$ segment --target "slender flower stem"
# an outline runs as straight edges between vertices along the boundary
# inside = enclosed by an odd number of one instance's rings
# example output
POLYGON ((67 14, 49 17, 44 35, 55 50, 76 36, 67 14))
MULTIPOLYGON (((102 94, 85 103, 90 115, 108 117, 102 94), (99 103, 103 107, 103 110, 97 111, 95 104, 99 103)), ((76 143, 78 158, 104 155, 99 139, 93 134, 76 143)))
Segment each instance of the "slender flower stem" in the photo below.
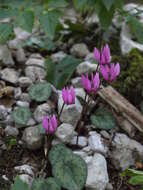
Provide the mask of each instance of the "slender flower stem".
POLYGON ((84 101, 84 105, 79 119, 76 126, 77 131, 78 135, 77 133, 76 145, 78 145, 79 134, 81 129, 80 124, 83 117, 84 113, 86 109, 85 110, 87 103, 86 105, 87 92, 85 95, 84 101))
POLYGON ((46 158, 48 154, 51 147, 51 144, 53 139, 53 135, 46 135, 45 137, 44 148, 44 152, 46 158))
POLYGON ((62 113, 63 109, 65 105, 65 103, 63 103, 62 107, 59 114, 58 115, 58 122, 59 124, 60 117, 62 113))

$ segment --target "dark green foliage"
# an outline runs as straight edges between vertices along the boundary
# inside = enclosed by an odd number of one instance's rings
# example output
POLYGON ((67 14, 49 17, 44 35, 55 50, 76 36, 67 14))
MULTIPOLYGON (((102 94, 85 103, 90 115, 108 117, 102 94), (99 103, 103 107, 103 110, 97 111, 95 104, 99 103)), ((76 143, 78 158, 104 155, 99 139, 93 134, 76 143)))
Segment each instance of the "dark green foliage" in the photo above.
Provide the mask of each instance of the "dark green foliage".
POLYGON ((12 186, 11 190, 30 190, 29 186, 25 183, 18 177, 16 177, 14 184, 12 186))
POLYGON ((13 26, 12 24, 4 23, 0 23, 0 44, 2 44, 6 42, 14 37, 13 26))
POLYGON ((114 117, 111 111, 104 107, 102 108, 98 108, 94 114, 94 115, 91 116, 91 121, 94 126, 95 124, 95 128, 103 129, 105 130, 109 130, 115 127, 116 125, 114 117))
POLYGON ((46 179, 42 178, 36 179, 33 180, 31 188, 18 177, 16 177, 14 184, 12 186, 11 190, 61 190, 61 188, 59 184, 56 179, 55 179, 51 177, 50 177, 46 179))
POLYGON ((52 165, 52 172, 54 177, 58 180, 62 187, 67 189, 68 190, 82 190, 85 184, 87 175, 87 169, 86 164, 84 161, 80 156, 73 154, 71 150, 67 148, 63 145, 55 145, 51 150, 49 154, 49 159, 52 165))
POLYGON ((81 61, 71 56, 66 56, 60 63, 56 64, 54 63, 49 59, 46 60, 47 74, 47 80, 50 82, 56 87, 60 89, 68 82, 76 68, 80 62, 81 61))
POLYGON ((29 108, 25 107, 20 107, 18 108, 12 112, 12 116, 15 122, 15 123, 23 125, 26 125, 31 116, 31 110, 30 112, 29 108))
POLYGON ((31 98, 31 99, 36 101, 39 102, 47 101, 51 94, 51 85, 49 83, 45 82, 41 82, 31 85, 30 89, 29 90, 29 95, 31 98))
POLYGON ((57 181, 55 181, 57 180, 51 177, 47 178, 49 179, 41 179, 43 178, 36 179, 33 181, 31 190, 61 190, 61 188, 57 181))
POLYGON ((139 43, 143 44, 143 23, 140 22, 139 19, 138 20, 135 16, 131 16, 128 22, 128 23, 130 27, 132 32, 136 38, 139 43))

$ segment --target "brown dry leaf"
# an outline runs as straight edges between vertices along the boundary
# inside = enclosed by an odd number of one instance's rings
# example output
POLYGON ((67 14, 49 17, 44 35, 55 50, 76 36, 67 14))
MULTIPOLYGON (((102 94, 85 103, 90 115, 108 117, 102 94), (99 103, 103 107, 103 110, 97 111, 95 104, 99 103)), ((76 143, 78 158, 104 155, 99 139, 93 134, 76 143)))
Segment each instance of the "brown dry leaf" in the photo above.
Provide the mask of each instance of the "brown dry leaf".
POLYGON ((136 169, 143 169, 143 164, 140 162, 136 162, 136 169))
POLYGON ((6 98, 0 98, 0 105, 3 105, 8 108, 11 108, 15 102, 14 99, 5 97, 6 98))
POLYGON ((14 91, 14 87, 8 86, 1 88, 0 91, 0 98, 7 96, 7 97, 11 97, 12 96, 14 91))

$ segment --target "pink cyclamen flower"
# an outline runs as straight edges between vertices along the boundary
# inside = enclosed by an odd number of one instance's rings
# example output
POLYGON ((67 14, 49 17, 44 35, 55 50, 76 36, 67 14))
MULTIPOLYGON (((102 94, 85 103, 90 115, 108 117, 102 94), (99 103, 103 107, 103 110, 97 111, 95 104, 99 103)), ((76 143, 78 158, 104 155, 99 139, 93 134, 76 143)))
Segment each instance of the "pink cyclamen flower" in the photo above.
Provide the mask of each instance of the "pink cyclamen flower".
POLYGON ((86 93, 92 93, 92 92, 96 93, 99 88, 100 84, 99 72, 98 74, 97 72, 94 76, 92 73, 91 77, 91 81, 90 79, 89 81, 88 74, 85 76, 86 75, 82 75, 81 80, 83 88, 88 92, 86 93))
POLYGON ((42 121, 42 125, 45 130, 47 134, 54 134, 58 126, 56 116, 54 115, 49 118, 45 116, 44 116, 42 121))
POLYGON ((64 103, 68 105, 75 104, 75 91, 73 87, 68 88, 67 86, 67 88, 63 88, 62 91, 62 96, 64 103))
POLYGON ((101 53, 95 46, 94 51, 94 56, 97 62, 98 60, 99 63, 104 65, 105 64, 109 64, 111 61, 110 49, 108 44, 107 44, 101 49, 101 53))
POLYGON ((115 64, 113 63, 110 65, 100 65, 100 70, 102 75, 104 79, 105 80, 109 82, 114 82, 112 81, 116 80, 117 77, 120 73, 120 64, 119 63, 115 64))

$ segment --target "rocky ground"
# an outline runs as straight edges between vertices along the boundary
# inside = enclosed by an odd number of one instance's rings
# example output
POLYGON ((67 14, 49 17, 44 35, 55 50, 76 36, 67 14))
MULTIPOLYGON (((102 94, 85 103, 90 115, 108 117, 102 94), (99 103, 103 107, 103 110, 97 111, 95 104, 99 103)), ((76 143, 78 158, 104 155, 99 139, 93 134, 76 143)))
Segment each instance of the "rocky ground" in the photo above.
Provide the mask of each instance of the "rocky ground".
MULTIPOLYGON (((9 189, 16 175, 28 183, 30 185, 34 177, 46 177, 50 175, 50 168, 45 159, 43 146, 44 142, 43 136, 39 133, 37 125, 42 122, 42 117, 52 113, 56 113, 61 110, 62 104, 61 91, 57 89, 52 85, 52 94, 48 100, 41 103, 36 103, 29 97, 28 90, 31 85, 46 80, 46 70, 45 59, 47 52, 40 53, 39 51, 26 48, 20 46, 26 39, 30 37, 30 34, 18 28, 15 29, 16 38, 5 45, 0 45, 0 58, 1 62, 0 67, 0 146, 0 189, 9 189), (25 127, 15 123, 11 113, 19 106, 30 108, 33 114, 25 127)), ((136 167, 138 163, 142 163, 143 153, 143 143, 141 134, 134 129, 132 133, 127 133, 116 124, 115 128, 107 131, 98 129, 91 122, 89 118, 91 113, 101 104, 106 104, 99 98, 97 102, 93 101, 91 104, 83 122, 84 128, 80 133, 78 148, 76 145, 77 132, 75 131, 75 127, 80 117, 83 106, 85 93, 81 87, 80 76, 83 73, 91 72, 96 70, 97 65, 92 63, 93 55, 91 51, 92 45, 89 46, 89 37, 85 37, 83 41, 70 40, 62 46, 58 44, 51 55, 51 59, 56 63, 61 60, 69 53, 81 59, 81 62, 77 68, 70 82, 75 88, 77 98, 75 105, 65 106, 62 114, 60 118, 61 124, 56 132, 52 145, 60 143, 64 143, 73 150, 74 153, 79 155, 86 161, 88 169, 88 175, 85 187, 88 190, 134 190, 139 187, 133 187, 128 184, 126 179, 120 178, 120 173, 128 167, 136 167)), ((120 46, 122 54, 128 53, 133 48, 138 48, 143 51, 143 45, 137 43, 132 40, 127 25, 114 21, 110 31, 115 37, 121 28, 120 46)), ((97 24, 97 19, 94 14, 86 23, 97 24)))

